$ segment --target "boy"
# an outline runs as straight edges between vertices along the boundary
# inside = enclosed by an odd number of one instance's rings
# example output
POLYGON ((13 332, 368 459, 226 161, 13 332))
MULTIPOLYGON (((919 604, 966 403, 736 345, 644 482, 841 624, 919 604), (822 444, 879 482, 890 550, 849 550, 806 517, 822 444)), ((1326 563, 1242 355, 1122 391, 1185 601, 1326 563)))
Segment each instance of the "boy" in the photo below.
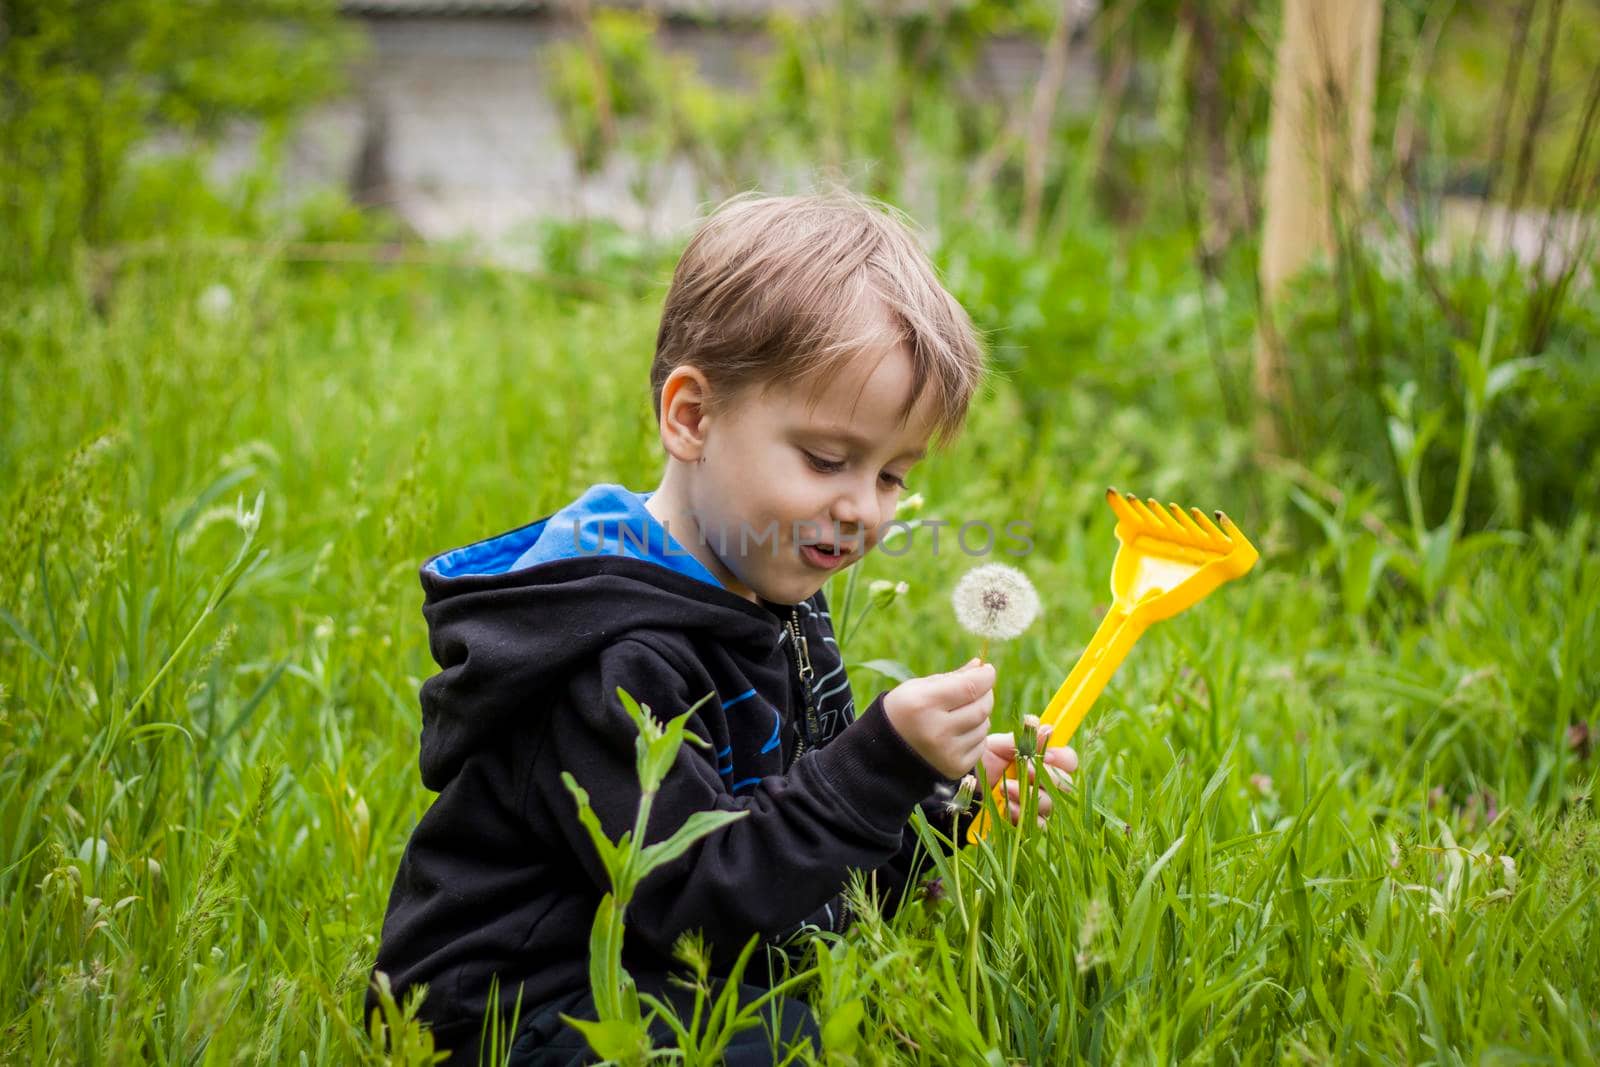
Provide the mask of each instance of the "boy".
MULTIPOLYGON (((959 841, 961 829, 939 802, 982 757, 992 780, 1015 755, 1008 736, 987 735, 995 670, 981 663, 900 684, 857 715, 833 634, 823 583, 875 547, 915 461, 959 431, 983 371, 980 339, 908 230, 869 202, 848 194, 771 198, 743 194, 724 204, 696 232, 673 273, 651 371, 653 406, 668 459, 659 488, 646 494, 603 483, 537 523, 433 557, 421 568, 431 652, 443 670, 422 685, 421 777, 439 796, 418 824, 396 876, 376 963, 397 989, 427 982, 423 1013, 457 1062, 474 1062, 493 977, 505 1019, 522 993, 514 1060, 564 1063, 582 1058, 583 1042, 557 1015, 593 1016, 587 977, 588 933, 607 879, 559 775, 568 770, 587 791, 608 838, 631 826, 638 805, 633 726, 615 692, 620 687, 665 720, 712 694, 688 723, 710 748, 685 745, 654 801, 646 843, 665 839, 695 810, 745 810, 747 816, 711 834, 642 883, 627 912, 624 963, 642 990, 674 998, 672 944, 683 931, 702 930, 715 968, 724 969, 752 934, 780 946, 808 928, 842 931, 849 922, 843 895, 851 869, 874 871, 888 911, 913 876, 915 806, 959 841)), ((746 1030, 728 1062, 770 1062, 770 1041, 821 1040, 804 1004, 783 1002, 776 1034, 746 1030)), ((1063 771, 1077 766, 1065 748, 1052 758, 1063 771)))

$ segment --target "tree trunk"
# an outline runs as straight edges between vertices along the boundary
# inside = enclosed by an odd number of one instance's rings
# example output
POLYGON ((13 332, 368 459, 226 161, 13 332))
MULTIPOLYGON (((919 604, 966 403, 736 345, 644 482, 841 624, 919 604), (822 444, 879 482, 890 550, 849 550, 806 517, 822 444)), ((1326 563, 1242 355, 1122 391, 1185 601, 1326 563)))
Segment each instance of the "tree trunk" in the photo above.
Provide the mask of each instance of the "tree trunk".
POLYGON ((1318 252, 1333 252, 1333 212, 1355 201, 1368 182, 1381 9, 1380 0, 1284 0, 1282 33, 1277 49, 1264 197, 1265 207, 1259 277, 1262 301, 1255 374, 1258 408, 1256 427, 1259 444, 1269 451, 1281 451, 1290 386, 1284 354, 1270 319, 1274 301, 1285 283, 1318 252))

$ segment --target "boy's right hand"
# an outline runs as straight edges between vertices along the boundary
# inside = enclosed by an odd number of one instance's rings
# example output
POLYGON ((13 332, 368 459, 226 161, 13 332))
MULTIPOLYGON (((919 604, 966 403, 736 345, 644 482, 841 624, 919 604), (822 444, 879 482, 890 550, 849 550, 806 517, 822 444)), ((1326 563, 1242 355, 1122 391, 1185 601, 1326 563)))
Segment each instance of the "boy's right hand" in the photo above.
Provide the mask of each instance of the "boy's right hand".
POLYGON ((907 680, 886 693, 883 708, 896 732, 927 762, 951 780, 972 772, 983 752, 994 700, 995 669, 991 663, 980 663, 976 657, 955 671, 907 680))

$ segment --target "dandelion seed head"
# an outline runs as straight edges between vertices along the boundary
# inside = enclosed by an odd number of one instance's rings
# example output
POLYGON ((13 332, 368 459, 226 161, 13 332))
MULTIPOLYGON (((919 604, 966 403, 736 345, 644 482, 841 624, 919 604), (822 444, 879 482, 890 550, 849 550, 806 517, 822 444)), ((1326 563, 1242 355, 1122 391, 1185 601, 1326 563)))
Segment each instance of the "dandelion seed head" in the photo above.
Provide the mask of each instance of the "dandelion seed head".
POLYGON ((977 780, 975 775, 967 774, 961 780, 958 788, 953 798, 945 802, 946 810, 956 815, 967 811, 970 806, 976 790, 977 780))
POLYGON ((214 322, 220 321, 228 316, 235 303, 234 294, 229 287, 221 283, 212 283, 198 297, 198 308, 203 317, 214 322))
POLYGON ((1040 602, 1032 583, 1021 571, 1004 564, 990 563, 971 569, 957 584, 951 600, 959 623, 966 631, 985 638, 1003 640, 1017 637, 1031 624, 1038 613, 1040 602))

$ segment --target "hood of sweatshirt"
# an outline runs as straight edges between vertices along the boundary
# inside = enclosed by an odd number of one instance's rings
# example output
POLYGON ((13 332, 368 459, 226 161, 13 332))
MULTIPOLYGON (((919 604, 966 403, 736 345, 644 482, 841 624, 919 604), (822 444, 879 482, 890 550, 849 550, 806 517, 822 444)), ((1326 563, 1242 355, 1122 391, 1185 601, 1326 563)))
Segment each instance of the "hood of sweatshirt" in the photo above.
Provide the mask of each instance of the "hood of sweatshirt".
POLYGON ((420 694, 423 722, 420 762, 423 784, 437 792, 458 773, 464 759, 502 729, 508 716, 527 716, 576 669, 631 630, 708 631, 733 656, 754 664, 783 664, 776 654, 791 607, 768 601, 753 602, 729 591, 643 507, 652 494, 609 483, 597 485, 557 512, 518 528, 430 557, 420 570, 431 655, 443 670, 423 683, 420 694))

